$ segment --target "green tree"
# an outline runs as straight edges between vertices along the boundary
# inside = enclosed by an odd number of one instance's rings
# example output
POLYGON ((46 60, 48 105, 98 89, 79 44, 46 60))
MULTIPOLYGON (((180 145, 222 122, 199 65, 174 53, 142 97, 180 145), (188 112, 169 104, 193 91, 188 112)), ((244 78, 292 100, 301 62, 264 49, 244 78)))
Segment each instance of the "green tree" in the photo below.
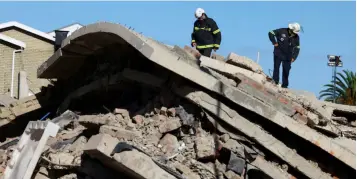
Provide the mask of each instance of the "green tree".
MULTIPOLYGON (((355 106, 356 104, 356 73, 348 70, 343 70, 343 73, 337 73, 336 78, 336 103, 355 106)), ((320 95, 319 97, 321 100, 323 97, 325 101, 333 102, 334 98, 334 84, 332 80, 330 84, 328 84, 324 85, 324 90, 320 91, 320 95)))

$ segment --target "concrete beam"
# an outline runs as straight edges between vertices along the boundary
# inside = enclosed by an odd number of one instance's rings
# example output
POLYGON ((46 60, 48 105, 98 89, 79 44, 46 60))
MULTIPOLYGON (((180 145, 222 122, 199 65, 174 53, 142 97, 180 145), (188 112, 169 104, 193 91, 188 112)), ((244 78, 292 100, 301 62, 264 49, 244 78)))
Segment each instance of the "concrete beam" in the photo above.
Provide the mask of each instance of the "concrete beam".
POLYGON ((6 168, 4 175, 4 179, 30 179, 46 144, 49 137, 55 137, 60 127, 52 122, 46 121, 47 122, 41 121, 31 121, 27 126, 24 132, 21 137, 9 163, 6 168))
POLYGON ((327 152, 346 164, 351 167, 355 169, 356 165, 355 156, 355 151, 340 145, 334 141, 334 139, 329 138, 326 136, 303 124, 302 124, 288 116, 279 111, 276 111, 275 108, 271 107, 267 105, 263 102, 244 92, 238 89, 220 82, 213 90, 221 94, 235 103, 262 116, 263 117, 281 127, 287 129, 298 136, 306 140, 327 152))
POLYGON ((253 123, 241 116, 234 110, 230 108, 221 102, 205 93, 189 87, 184 87, 175 89, 176 93, 181 96, 188 99, 212 113, 224 121, 232 127, 240 131, 254 140, 283 160, 310 178, 332 178, 324 173, 317 167, 313 165, 307 160, 298 154, 288 147, 283 143, 265 131, 259 126, 253 123))
POLYGON ((252 72, 253 71, 248 70, 220 61, 203 56, 201 56, 200 59, 200 64, 201 66, 205 66, 218 71, 229 74, 233 76, 239 73, 240 73, 260 83, 262 83, 266 81, 266 77, 264 75, 252 72))
POLYGON ((259 73, 263 73, 263 70, 261 66, 252 60, 246 57, 242 56, 240 56, 234 53, 230 53, 227 58, 227 59, 226 63, 241 67, 251 70, 251 71, 259 73))

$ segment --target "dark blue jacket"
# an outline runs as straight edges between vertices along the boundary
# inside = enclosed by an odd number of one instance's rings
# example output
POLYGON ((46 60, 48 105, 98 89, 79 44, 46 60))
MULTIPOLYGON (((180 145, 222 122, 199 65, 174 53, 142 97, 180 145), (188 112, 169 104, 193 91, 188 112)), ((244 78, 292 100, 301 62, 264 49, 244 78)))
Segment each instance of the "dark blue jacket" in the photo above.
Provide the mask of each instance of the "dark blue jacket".
POLYGON ((291 60, 291 58, 295 59, 296 60, 299 54, 300 50, 300 44, 299 35, 291 36, 291 35, 288 28, 279 28, 281 29, 276 29, 269 32, 269 38, 273 45, 277 43, 279 45, 276 47, 274 47, 274 55, 282 57, 287 60, 291 60))
POLYGON ((212 18, 206 17, 206 19, 202 20, 197 20, 194 22, 194 26, 193 31, 191 36, 193 44, 193 42, 197 44, 197 48, 199 49, 210 48, 214 48, 218 49, 220 47, 221 39, 221 33, 216 23, 212 18))

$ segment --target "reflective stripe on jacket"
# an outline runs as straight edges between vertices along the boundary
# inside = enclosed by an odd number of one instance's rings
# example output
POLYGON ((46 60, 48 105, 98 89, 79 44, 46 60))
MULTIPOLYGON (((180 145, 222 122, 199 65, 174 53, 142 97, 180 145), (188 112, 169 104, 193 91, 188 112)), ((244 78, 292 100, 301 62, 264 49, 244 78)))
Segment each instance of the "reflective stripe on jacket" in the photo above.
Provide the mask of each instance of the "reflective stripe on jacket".
POLYGON ((206 17, 206 19, 202 20, 197 20, 195 21, 193 31, 191 36, 192 38, 192 42, 194 42, 198 45, 196 47, 197 49, 210 48, 218 48, 220 47, 221 39, 221 33, 216 23, 213 19, 206 17))

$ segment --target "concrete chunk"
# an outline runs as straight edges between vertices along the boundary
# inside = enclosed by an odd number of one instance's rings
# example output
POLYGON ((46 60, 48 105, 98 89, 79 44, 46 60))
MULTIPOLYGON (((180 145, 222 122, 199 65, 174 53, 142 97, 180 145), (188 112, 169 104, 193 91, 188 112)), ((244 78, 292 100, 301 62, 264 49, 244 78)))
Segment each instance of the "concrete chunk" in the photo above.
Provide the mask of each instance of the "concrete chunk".
POLYGON ((130 176, 133 176, 133 178, 152 179, 175 179, 177 178, 173 176, 168 173, 159 167, 153 162, 151 158, 144 154, 135 150, 131 151, 125 151, 115 154, 114 157, 115 160, 123 165, 127 170, 130 176))
POLYGON ((177 129, 181 127, 181 123, 180 120, 176 119, 169 119, 165 121, 159 126, 159 129, 160 133, 166 133, 177 129))
POLYGON ((259 156, 250 164, 258 168, 264 172, 266 174, 274 179, 287 179, 296 178, 291 175, 278 168, 272 164, 268 162, 263 158, 260 156, 259 156))
POLYGON ((248 69, 254 72, 261 73, 263 72, 263 70, 261 66, 252 60, 244 56, 240 56, 234 53, 230 53, 227 58, 227 59, 226 63, 230 64, 247 69, 248 69))
POLYGON ((253 72, 236 66, 228 64, 224 62, 213 59, 203 56, 200 57, 201 64, 199 65, 204 66, 205 66, 218 71, 229 74, 234 76, 236 74, 240 73, 245 75, 260 83, 264 82, 266 81, 266 77, 264 75, 256 73, 253 72))
POLYGON ((202 159, 213 158, 215 155, 215 142, 213 136, 198 136, 195 141, 195 146, 197 157, 198 159, 202 159))
POLYGON ((100 133, 107 134, 108 134, 119 139, 133 140, 133 139, 141 136, 142 135, 138 132, 131 131, 117 127, 113 126, 104 125, 100 127, 100 133))
POLYGON ((184 177, 187 177, 187 179, 200 179, 200 176, 190 170, 191 169, 186 166, 180 163, 176 162, 175 164, 174 162, 174 167, 183 174, 184 177))
POLYGON ((142 153, 135 150, 131 151, 125 151, 115 154, 112 158, 111 154, 117 144, 118 144, 119 140, 107 134, 99 134, 91 137, 85 147, 85 152, 90 155, 90 156, 99 160, 105 165, 119 172, 122 172, 129 176, 133 178, 150 179, 156 178, 161 179, 175 179, 175 177, 171 175, 156 165, 150 157, 142 153))
POLYGON ((176 137, 176 136, 170 134, 166 134, 160 141, 159 143, 162 147, 162 151, 166 154, 171 156, 172 155, 176 153, 179 147, 179 143, 176 137))

